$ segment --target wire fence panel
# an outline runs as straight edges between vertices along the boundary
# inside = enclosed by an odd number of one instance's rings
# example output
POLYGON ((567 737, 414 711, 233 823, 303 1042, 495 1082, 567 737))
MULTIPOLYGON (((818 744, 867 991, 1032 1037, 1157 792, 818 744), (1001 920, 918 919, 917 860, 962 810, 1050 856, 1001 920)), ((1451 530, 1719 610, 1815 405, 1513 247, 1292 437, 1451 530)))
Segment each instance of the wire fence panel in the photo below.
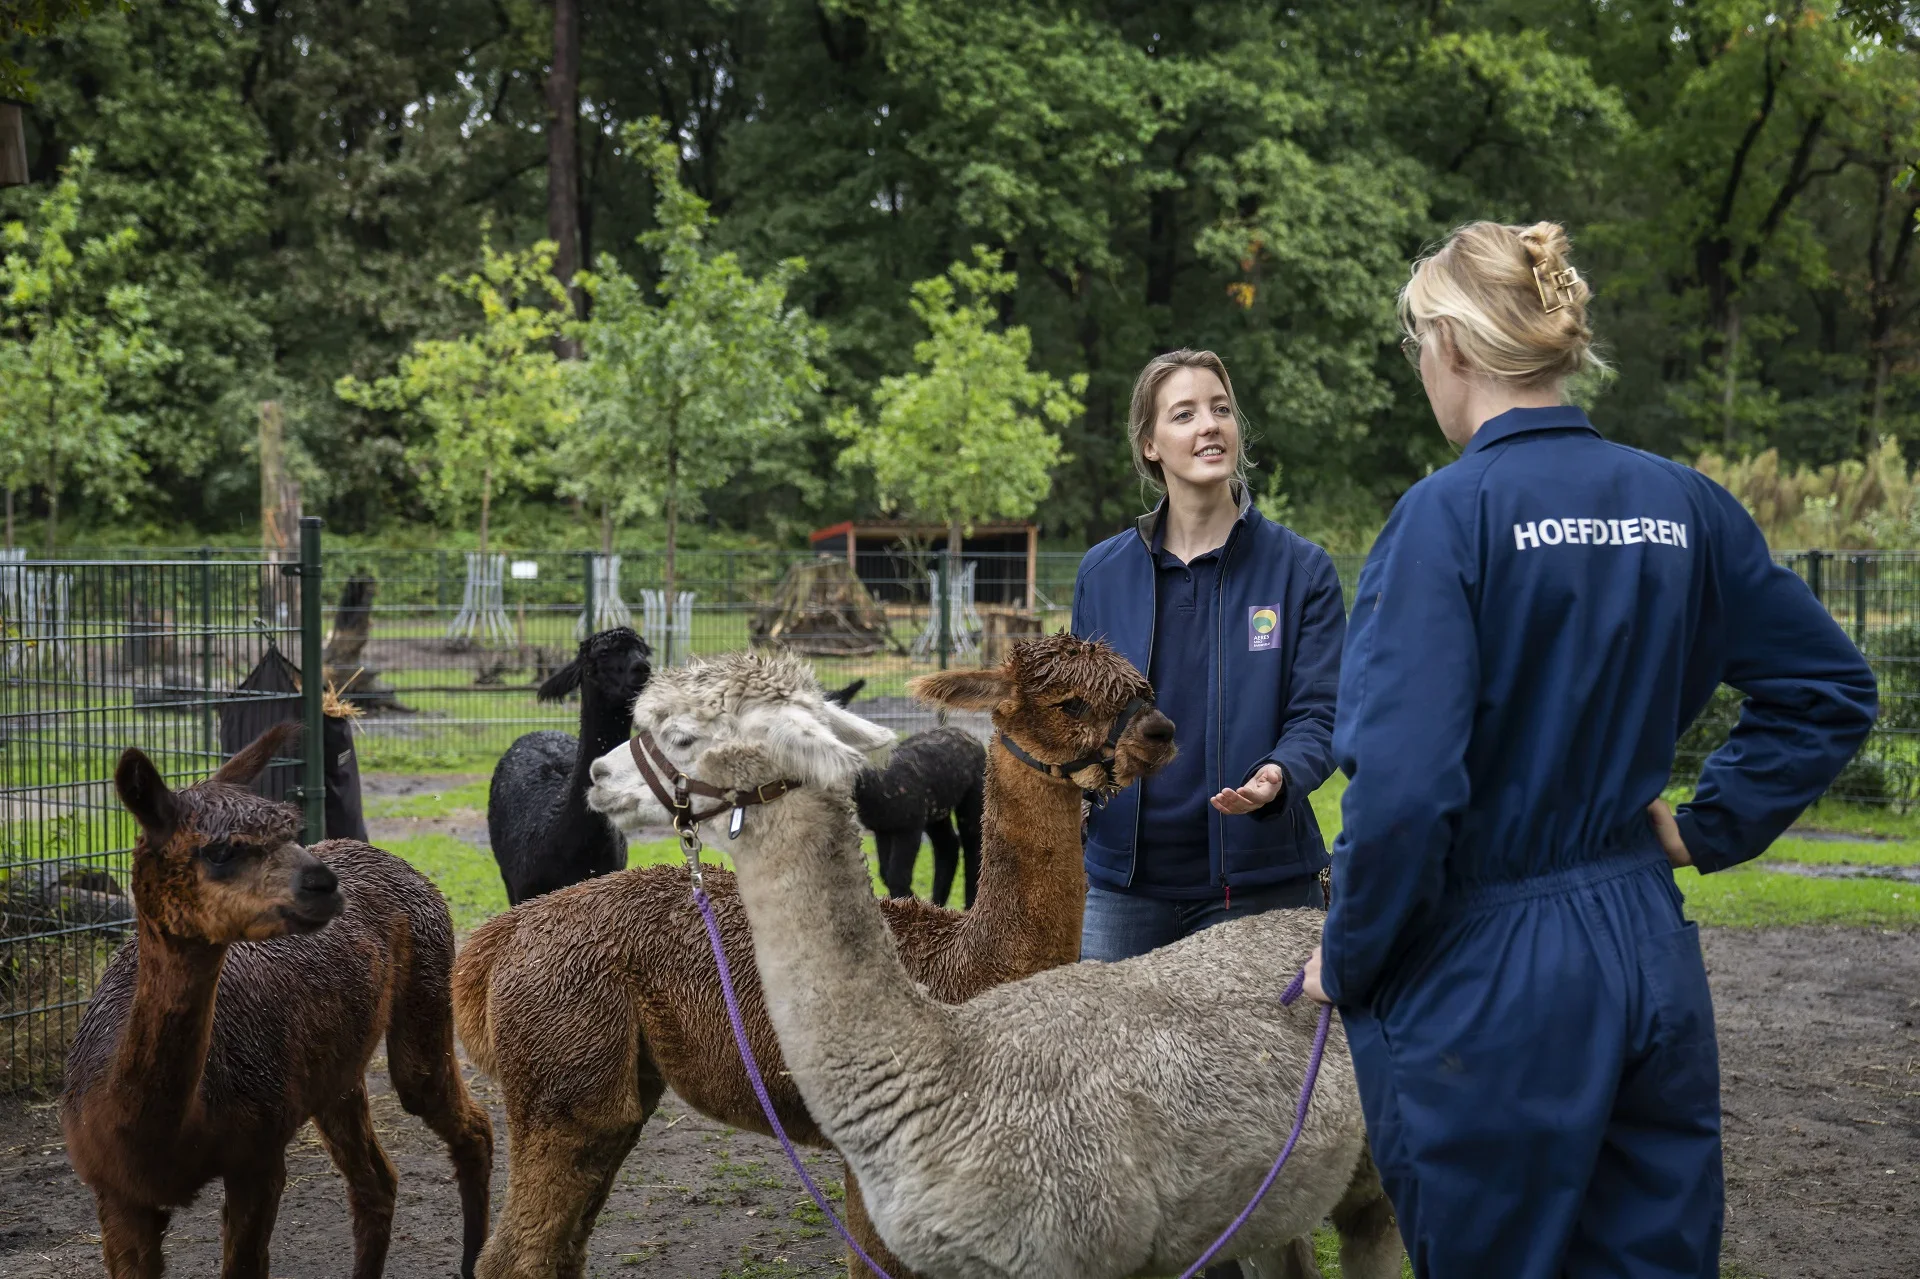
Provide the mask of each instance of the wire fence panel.
MULTIPOLYGON (((84 551, 59 561, 27 561, 20 552, 0 553, 0 1092, 53 1085, 66 1042, 107 957, 131 926, 129 850, 136 834, 113 794, 111 776, 121 750, 138 744, 176 785, 206 776, 271 705, 303 719, 302 695, 269 677, 270 649, 303 671, 316 653, 324 681, 359 706, 356 753, 363 771, 486 770, 521 733, 577 727, 577 704, 539 701, 537 687, 572 658, 585 633, 629 623, 649 638, 657 668, 698 656, 765 646, 802 653, 829 689, 863 680, 857 710, 906 734, 933 724, 936 716, 907 693, 913 675, 998 661, 1016 638, 1066 627, 1080 553, 970 554, 950 573, 938 546, 860 552, 856 562, 804 552, 680 551, 670 569, 658 549, 618 548, 614 559, 583 551, 392 551, 318 547, 316 528, 306 554, 323 575, 232 550, 84 551)), ((1843 800, 1904 805, 1920 801, 1920 553, 1807 551, 1780 554, 1868 655, 1880 680, 1882 715, 1872 737, 1833 789, 1843 800)), ((1679 745, 1674 780, 1688 783, 1739 716, 1740 695, 1724 688, 1679 745)), ((1363 556, 1334 556, 1350 605, 1363 556)), ((299 765, 288 761, 276 792, 303 797, 299 765)))
MULTIPOLYGON (((300 718, 297 694, 249 688, 248 683, 272 645, 297 665, 302 655, 296 581, 275 563, 211 556, 189 560, 97 561, 0 559, 0 1091, 53 1086, 68 1038, 107 958, 129 931, 133 917, 129 856, 137 831, 115 796, 111 779, 120 754, 131 745, 146 751, 174 786, 204 778, 230 751, 235 725, 267 704, 286 704, 281 717, 300 718)), ((275 767, 293 775, 300 764, 287 760, 275 767)))
POLYGON ((935 550, 883 557, 862 554, 858 574, 842 559, 786 552, 680 552, 669 585, 665 557, 657 550, 622 550, 613 564, 593 552, 502 551, 483 558, 464 552, 330 550, 325 556, 328 597, 327 679, 361 710, 359 754, 364 768, 398 770, 479 765, 485 767, 522 732, 575 727, 578 709, 537 699, 539 685, 572 658, 583 635, 619 623, 645 634, 658 667, 702 656, 763 646, 784 647, 807 657, 828 689, 862 681, 861 713, 907 732, 934 723, 934 713, 910 699, 906 682, 915 675, 1001 656, 1012 639, 1066 626, 1078 554, 967 554, 951 590, 939 584, 943 557, 935 550), (944 641, 935 597, 951 601, 944 641))

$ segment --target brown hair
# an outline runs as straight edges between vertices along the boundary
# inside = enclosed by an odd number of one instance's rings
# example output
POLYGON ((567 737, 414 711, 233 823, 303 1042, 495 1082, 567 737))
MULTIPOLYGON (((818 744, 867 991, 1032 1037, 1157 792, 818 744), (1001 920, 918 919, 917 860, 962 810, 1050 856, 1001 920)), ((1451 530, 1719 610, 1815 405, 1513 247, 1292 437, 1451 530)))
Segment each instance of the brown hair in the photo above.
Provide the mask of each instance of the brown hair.
POLYGON ((1541 386, 1560 382, 1580 371, 1606 367, 1593 350, 1593 335, 1586 316, 1591 289, 1567 261, 1568 240, 1561 225, 1545 221, 1524 227, 1479 221, 1456 228, 1438 250, 1416 262, 1399 298, 1399 314, 1407 335, 1417 337, 1416 325, 1444 334, 1466 365, 1490 377, 1523 386, 1541 386))
POLYGON ((1135 472, 1158 491, 1165 492, 1164 471, 1160 464, 1145 457, 1145 443, 1152 438, 1159 390, 1166 379, 1181 369, 1196 369, 1214 373, 1224 389, 1239 432, 1232 483, 1243 493, 1247 487, 1247 428, 1223 360, 1212 351, 1181 348, 1155 357, 1141 371, 1133 389, 1129 414, 1129 439, 1135 472))

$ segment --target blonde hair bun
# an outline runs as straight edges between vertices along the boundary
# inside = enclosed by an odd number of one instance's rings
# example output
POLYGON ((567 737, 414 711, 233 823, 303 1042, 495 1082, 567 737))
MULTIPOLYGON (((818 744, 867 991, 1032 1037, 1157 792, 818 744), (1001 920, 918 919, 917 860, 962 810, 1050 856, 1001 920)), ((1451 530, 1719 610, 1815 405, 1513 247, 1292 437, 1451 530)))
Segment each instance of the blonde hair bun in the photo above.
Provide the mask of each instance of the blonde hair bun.
POLYGON ((1420 327, 1442 331, 1466 365, 1487 376, 1529 388, 1557 383, 1583 370, 1606 367, 1595 353, 1587 313, 1592 288, 1569 261, 1570 244, 1562 225, 1546 221, 1523 227, 1480 220, 1453 230, 1438 250, 1416 262, 1398 300, 1402 324, 1411 336, 1420 327))

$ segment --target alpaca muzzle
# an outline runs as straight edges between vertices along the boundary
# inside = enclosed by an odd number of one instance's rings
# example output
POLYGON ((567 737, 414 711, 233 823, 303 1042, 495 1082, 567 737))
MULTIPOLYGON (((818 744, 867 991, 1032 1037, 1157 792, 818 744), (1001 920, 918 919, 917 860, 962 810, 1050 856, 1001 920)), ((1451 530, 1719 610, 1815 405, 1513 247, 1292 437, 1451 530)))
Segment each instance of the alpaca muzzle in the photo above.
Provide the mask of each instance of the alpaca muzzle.
POLYGON ((1102 747, 1063 763, 1050 763, 1039 759, 1020 746, 1005 732, 1000 733, 1000 742, 1014 758, 1056 780, 1071 781, 1077 773, 1090 768, 1100 768, 1105 779, 1101 790, 1103 794, 1116 787, 1115 769, 1118 745, 1134 719, 1143 712, 1155 708, 1154 700, 1143 697, 1133 697, 1115 718, 1102 747))
POLYGON ((743 826, 745 807, 768 803, 802 786, 800 781, 788 779, 762 784, 750 789, 718 787, 686 775, 667 756, 649 731, 643 729, 630 739, 629 747, 638 771, 660 804, 671 814, 673 824, 684 846, 697 847, 696 827, 730 809, 734 812, 729 824, 729 838, 737 838, 743 826), (704 811, 697 811, 692 804, 694 796, 720 801, 704 811))

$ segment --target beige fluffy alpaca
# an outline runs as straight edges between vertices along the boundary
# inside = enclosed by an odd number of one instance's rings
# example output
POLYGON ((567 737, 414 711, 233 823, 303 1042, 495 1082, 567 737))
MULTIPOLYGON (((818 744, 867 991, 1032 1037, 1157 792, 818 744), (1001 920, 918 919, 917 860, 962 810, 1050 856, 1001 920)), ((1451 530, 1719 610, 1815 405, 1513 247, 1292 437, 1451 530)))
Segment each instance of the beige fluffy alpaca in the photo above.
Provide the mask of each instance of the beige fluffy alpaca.
MULTIPOLYGON (((742 835, 727 844, 753 931, 758 972, 783 1055, 810 1113, 859 1177, 871 1217, 888 1246, 916 1272, 939 1279, 1102 1279, 1179 1273, 1246 1204, 1290 1132, 1318 1015, 1308 1002, 1283 1009, 1277 998, 1319 937, 1318 915, 1283 911, 1223 924, 1137 960, 1056 968, 950 1007, 928 998, 906 975, 872 894, 851 804, 844 790, 808 788, 746 813, 742 835)), ((1286 1171, 1221 1258, 1246 1258, 1261 1277, 1287 1272, 1291 1241, 1332 1215, 1347 1279, 1396 1279, 1402 1253, 1392 1214, 1368 1154, 1359 1098, 1343 1035, 1334 1030, 1304 1132, 1286 1171)), ((720 746, 675 763, 714 785, 748 786, 803 771, 780 742, 720 746)), ((724 820, 707 824, 707 839, 725 841, 724 820)))

